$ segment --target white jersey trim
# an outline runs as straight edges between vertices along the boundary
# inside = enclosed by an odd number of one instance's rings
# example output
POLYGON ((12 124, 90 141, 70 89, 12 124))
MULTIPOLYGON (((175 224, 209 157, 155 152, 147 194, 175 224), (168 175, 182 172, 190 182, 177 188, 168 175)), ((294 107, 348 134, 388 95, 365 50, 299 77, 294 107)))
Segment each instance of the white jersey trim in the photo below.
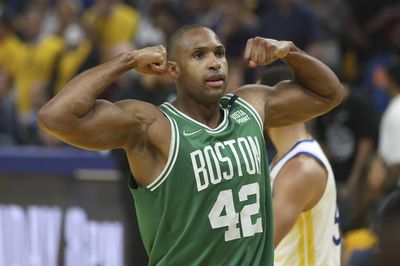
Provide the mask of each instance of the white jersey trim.
POLYGON ((161 105, 165 107, 176 115, 184 118, 202 127, 209 133, 217 133, 221 132, 226 129, 229 123, 228 122, 228 111, 224 109, 222 109, 224 113, 224 117, 222 122, 215 128, 211 128, 204 124, 192 118, 179 110, 171 104, 167 102, 166 102, 161 105))
POLYGON ((176 121, 171 118, 166 114, 165 114, 168 119, 169 119, 171 126, 171 139, 170 143, 168 159, 166 164, 164 168, 157 178, 152 182, 148 185, 145 187, 153 191, 161 185, 166 179, 173 168, 174 165, 176 161, 179 149, 179 138, 178 127, 176 121))

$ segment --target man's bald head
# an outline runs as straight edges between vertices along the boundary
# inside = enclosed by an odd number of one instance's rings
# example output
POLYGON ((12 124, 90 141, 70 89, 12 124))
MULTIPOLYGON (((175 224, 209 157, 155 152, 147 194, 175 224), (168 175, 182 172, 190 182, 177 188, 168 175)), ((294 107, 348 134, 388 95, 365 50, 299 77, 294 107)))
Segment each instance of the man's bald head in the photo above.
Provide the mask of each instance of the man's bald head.
POLYGON ((179 48, 185 34, 191 31, 199 29, 211 30, 208 28, 202 25, 198 24, 189 24, 191 25, 186 25, 179 28, 170 38, 167 44, 167 59, 172 61, 176 61, 180 53, 179 48))

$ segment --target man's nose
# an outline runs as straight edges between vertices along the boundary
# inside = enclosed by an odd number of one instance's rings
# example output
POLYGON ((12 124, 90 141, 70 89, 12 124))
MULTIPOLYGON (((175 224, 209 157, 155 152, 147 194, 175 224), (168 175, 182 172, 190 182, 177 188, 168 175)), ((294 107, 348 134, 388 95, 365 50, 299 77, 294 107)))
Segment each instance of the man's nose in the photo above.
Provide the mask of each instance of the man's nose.
POLYGON ((219 70, 221 68, 221 64, 218 59, 213 53, 210 57, 209 68, 211 70, 219 70))

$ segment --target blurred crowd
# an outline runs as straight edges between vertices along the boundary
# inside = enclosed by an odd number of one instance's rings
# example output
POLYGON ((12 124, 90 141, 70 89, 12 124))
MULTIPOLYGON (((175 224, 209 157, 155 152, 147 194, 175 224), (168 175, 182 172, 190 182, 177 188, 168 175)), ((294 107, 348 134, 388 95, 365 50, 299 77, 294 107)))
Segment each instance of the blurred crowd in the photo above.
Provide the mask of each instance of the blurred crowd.
MULTIPOLYGON (((321 60, 335 71, 345 86, 347 93, 345 101, 331 112, 317 119, 310 124, 313 134, 322 144, 332 164, 338 186, 342 231, 344 236, 345 260, 350 265, 359 265, 353 257, 355 250, 374 249, 377 241, 373 226, 376 211, 384 195, 398 186, 400 173, 400 2, 395 0, 194 0, 12 0, 0 2, 0 145, 42 145, 48 147, 67 145, 39 130, 37 123, 37 113, 40 107, 53 96, 74 76, 117 55, 125 50, 166 43, 170 35, 183 24, 200 23, 213 29, 225 45, 230 69, 228 92, 245 83, 254 83, 258 70, 249 70, 242 58, 247 39, 257 35, 270 38, 293 41, 298 47, 321 60)), ((114 101, 127 98, 143 100, 157 105, 174 98, 175 92, 174 84, 168 77, 152 76, 143 76, 131 71, 117 79, 100 97, 114 101)))

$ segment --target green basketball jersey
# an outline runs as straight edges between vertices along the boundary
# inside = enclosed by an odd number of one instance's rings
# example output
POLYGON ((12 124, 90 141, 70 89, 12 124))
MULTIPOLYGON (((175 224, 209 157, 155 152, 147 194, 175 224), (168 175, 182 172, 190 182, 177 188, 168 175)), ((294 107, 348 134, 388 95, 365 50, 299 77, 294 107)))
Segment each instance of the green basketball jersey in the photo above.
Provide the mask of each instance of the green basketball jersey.
POLYGON ((221 111, 224 115, 223 121, 215 130, 196 121, 178 110, 169 103, 161 104, 160 109, 170 121, 172 133, 168 162, 161 174, 149 185, 144 188, 130 187, 134 199, 140 231, 149 259, 149 265, 273 265, 273 219, 269 175, 261 120, 258 114, 252 106, 236 96, 230 95, 221 98, 221 111))

